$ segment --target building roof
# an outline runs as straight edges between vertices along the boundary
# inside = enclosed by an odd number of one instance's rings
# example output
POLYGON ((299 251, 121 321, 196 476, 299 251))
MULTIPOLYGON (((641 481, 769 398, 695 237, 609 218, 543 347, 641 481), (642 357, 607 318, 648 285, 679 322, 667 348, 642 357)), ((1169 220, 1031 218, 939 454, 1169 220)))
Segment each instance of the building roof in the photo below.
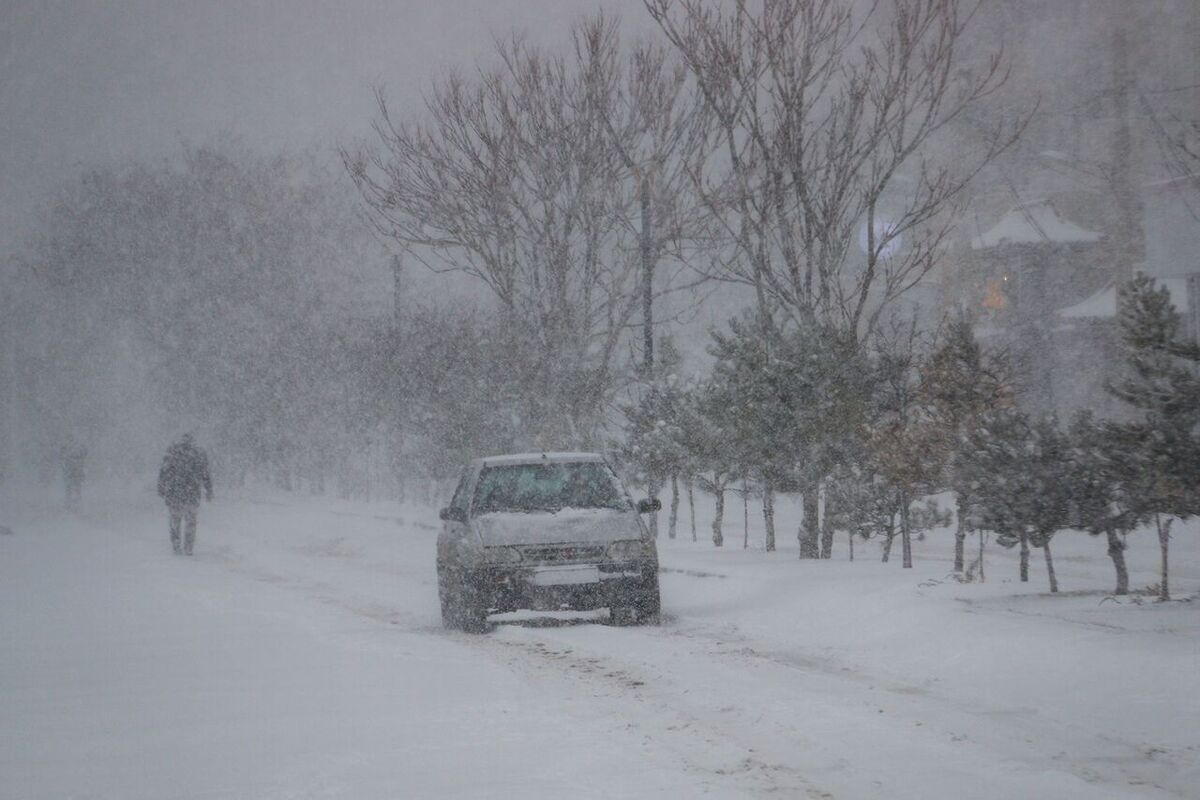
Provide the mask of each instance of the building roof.
POLYGON ((1017 206, 1009 211, 990 229, 972 240, 972 249, 978 250, 994 248, 1002 244, 1077 243, 1090 243, 1098 241, 1102 238, 1101 234, 1087 230, 1060 217, 1048 201, 1039 200, 1017 206))
MULTIPOLYGON (((1058 316, 1070 319, 1099 318, 1111 318, 1117 315, 1117 292, 1115 287, 1110 283, 1089 297, 1077 303, 1057 311, 1058 316)), ((1189 300, 1186 277, 1156 278, 1158 284, 1167 288, 1176 310, 1182 314, 1189 310, 1189 300)))

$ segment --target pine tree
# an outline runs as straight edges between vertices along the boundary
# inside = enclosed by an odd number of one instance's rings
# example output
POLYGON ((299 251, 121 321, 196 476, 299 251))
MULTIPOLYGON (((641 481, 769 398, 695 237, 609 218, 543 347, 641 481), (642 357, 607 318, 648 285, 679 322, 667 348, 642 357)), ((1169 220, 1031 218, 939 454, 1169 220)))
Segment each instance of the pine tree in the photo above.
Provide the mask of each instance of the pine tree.
POLYGON ((1069 464, 1068 481, 1075 524, 1094 536, 1105 535, 1107 550, 1116 574, 1115 595, 1128 594, 1128 572, 1124 556, 1126 535, 1144 521, 1144 514, 1137 500, 1139 494, 1136 483, 1140 469, 1128 455, 1119 437, 1114 436, 1112 427, 1099 425, 1086 410, 1073 419, 1069 434, 1069 464))
POLYGON ((1144 513, 1155 521, 1161 551, 1160 599, 1169 599, 1169 541, 1172 521, 1200 513, 1200 430, 1200 373, 1196 364, 1200 361, 1200 350, 1194 342, 1185 342, 1181 334, 1181 321, 1165 287, 1157 288, 1151 277, 1140 274, 1121 288, 1119 295, 1119 318, 1128 374, 1125 379, 1109 386, 1111 392, 1137 410, 1139 417, 1129 424, 1112 426, 1111 436, 1126 447, 1127 455, 1142 471, 1137 501, 1144 513))
MULTIPOLYGON (((650 487, 651 497, 657 493, 657 488, 669 480, 677 486, 676 477, 688 470, 689 453, 685 431, 689 388, 672 373, 645 384, 637 401, 623 409, 626 417, 625 440, 621 453, 622 459, 636 470, 640 479, 650 487)), ((673 539, 678 502, 677 487, 673 492, 669 533, 673 539)), ((657 515, 651 514, 651 526, 654 536, 658 534, 657 515)))
POLYGON ((764 516, 767 523, 769 550, 773 539, 773 495, 784 487, 798 489, 803 499, 803 521, 798 534, 802 559, 820 556, 820 534, 817 500, 822 480, 831 471, 846 439, 860 428, 864 412, 866 375, 860 354, 849 339, 826 326, 806 322, 782 331, 771 320, 755 315, 730 321, 728 333, 715 333, 710 351, 716 360, 711 383, 710 418, 721 420, 718 426, 725 434, 723 458, 732 458, 755 474, 764 485, 764 516))
POLYGON ((978 426, 968 434, 968 447, 963 460, 964 476, 985 526, 997 532, 997 541, 1005 547, 1020 546, 1020 581, 1028 581, 1030 546, 1042 547, 1045 556, 1051 592, 1058 591, 1049 542, 1056 532, 1068 526, 1069 465, 1066 441, 1052 419, 1033 421, 1016 409, 1002 409, 982 415, 978 426))
POLYGON ((875 341, 875 378, 868 444, 872 459, 880 475, 896 493, 899 517, 903 567, 912 568, 912 536, 916 530, 925 530, 924 526, 914 526, 912 505, 920 497, 933 491, 943 471, 944 451, 936 446, 937 437, 919 390, 919 359, 915 321, 907 324, 897 324, 875 341))
POLYGON ((976 340, 971 324, 962 318, 947 325, 941 344, 921 368, 921 393, 933 422, 931 444, 944 454, 942 484, 956 493, 957 526, 955 536, 954 571, 961 576, 964 571, 964 553, 972 496, 959 468, 957 455, 966 432, 977 424, 981 415, 1005 405, 1009 401, 1007 364, 1002 358, 986 354, 976 340))
POLYGON ((694 389, 690 396, 682 432, 682 441, 691 472, 700 488, 712 494, 715 500, 715 513, 712 523, 712 540, 715 547, 724 546, 723 525, 726 489, 741 473, 741 454, 735 447, 734 427, 736 420, 727 401, 727 387, 710 380, 694 389))

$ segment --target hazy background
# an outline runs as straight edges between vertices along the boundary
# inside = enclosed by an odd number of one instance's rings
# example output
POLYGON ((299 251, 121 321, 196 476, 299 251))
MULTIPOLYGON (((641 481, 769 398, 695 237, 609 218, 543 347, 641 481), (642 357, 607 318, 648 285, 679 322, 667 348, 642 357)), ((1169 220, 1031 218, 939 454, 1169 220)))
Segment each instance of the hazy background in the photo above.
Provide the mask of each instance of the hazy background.
MULTIPOLYGON (((200 142, 213 135, 231 133, 262 150, 294 149, 317 144, 332 149, 338 142, 366 135, 375 110, 372 86, 383 85, 397 109, 419 104, 423 86, 452 65, 468 69, 476 58, 490 58, 493 33, 522 29, 541 39, 564 33, 573 20, 599 7, 593 0, 465 0, 450 2, 351 0, 340 2, 236 0, 100 0, 84 2, 53 0, 2 0, 0 10, 0 253, 10 253, 49 190, 89 167, 175 156, 182 141, 200 142)), ((651 29, 640 0, 616 0, 603 5, 621 15, 628 32, 651 29)))

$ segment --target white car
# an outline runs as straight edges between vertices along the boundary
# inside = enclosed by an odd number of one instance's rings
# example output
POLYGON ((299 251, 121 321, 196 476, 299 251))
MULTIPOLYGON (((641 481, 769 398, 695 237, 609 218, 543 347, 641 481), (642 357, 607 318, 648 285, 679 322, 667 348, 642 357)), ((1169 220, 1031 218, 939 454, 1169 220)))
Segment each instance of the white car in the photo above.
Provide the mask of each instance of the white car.
POLYGON ((437 542, 438 587, 444 626, 471 631, 486 631, 488 614, 518 610, 584 610, 608 607, 613 624, 653 623, 658 621, 660 605, 657 550, 639 514, 659 510, 659 500, 633 501, 602 455, 591 453, 535 453, 487 457, 473 461, 463 473, 450 505, 439 512, 444 525, 437 542))

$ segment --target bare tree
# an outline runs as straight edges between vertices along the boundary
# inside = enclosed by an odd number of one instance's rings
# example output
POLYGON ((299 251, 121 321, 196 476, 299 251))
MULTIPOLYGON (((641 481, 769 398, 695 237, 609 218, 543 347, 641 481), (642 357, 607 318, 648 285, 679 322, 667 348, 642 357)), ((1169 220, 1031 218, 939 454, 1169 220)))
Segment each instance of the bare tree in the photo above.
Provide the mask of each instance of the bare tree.
POLYGON ((973 164, 938 165, 927 153, 944 127, 1001 85, 1006 76, 999 52, 977 74, 962 65, 956 49, 972 15, 960 13, 959 0, 896 0, 886 13, 873 6, 861 15, 845 0, 771 0, 758 6, 743 1, 727 12, 699 0, 645 0, 651 14, 691 68, 716 119, 716 138, 691 170, 708 207, 734 246, 731 255, 718 266, 720 277, 748 284, 792 314, 813 315, 869 336, 889 303, 918 282, 933 266, 952 224, 954 204, 973 175, 1015 139, 1022 122, 995 128, 973 164), (866 240, 864 263, 853 263, 848 249, 861 226, 866 240))
POLYGON ((639 304, 668 290, 654 292, 648 263, 653 263, 679 231, 664 195, 678 190, 681 180, 669 179, 670 163, 683 135, 677 130, 685 73, 669 68, 666 51, 645 46, 624 59, 614 20, 598 17, 575 27, 569 53, 545 53, 518 36, 497 43, 498 65, 469 78, 455 72, 431 90, 422 122, 395 122, 380 91, 375 147, 342 154, 379 230, 413 258, 434 270, 464 272, 486 285, 540 353, 547 372, 541 384, 557 396, 542 409, 550 423, 545 437, 590 442, 610 394, 623 335, 635 322, 639 304), (662 190, 648 195, 649 175, 656 175, 662 190), (649 294, 638 294, 643 282, 651 283, 649 294), (642 210, 641 230, 633 221, 642 210))
MULTIPOLYGON (((710 146, 693 159, 689 175, 726 242, 716 258, 712 276, 753 287, 762 311, 800 322, 817 320, 843 329, 859 342, 871 336, 888 306, 932 270, 950 233, 955 207, 972 176, 1017 138, 1024 120, 996 125, 972 162, 951 167, 937 163, 929 154, 946 126, 999 87, 1007 76, 998 52, 973 71, 956 50, 971 19, 956 0, 901 0, 860 11, 847 0, 767 0, 722 7, 699 0, 645 0, 647 9, 693 73, 715 121, 710 146), (864 259, 851 258, 850 246, 862 229, 864 259)), ((816 515, 806 515, 801 542, 817 542, 816 515)), ((802 489, 807 502, 815 499, 821 478, 813 476, 802 489)), ((820 555, 812 545, 801 548, 810 558, 820 555)))

